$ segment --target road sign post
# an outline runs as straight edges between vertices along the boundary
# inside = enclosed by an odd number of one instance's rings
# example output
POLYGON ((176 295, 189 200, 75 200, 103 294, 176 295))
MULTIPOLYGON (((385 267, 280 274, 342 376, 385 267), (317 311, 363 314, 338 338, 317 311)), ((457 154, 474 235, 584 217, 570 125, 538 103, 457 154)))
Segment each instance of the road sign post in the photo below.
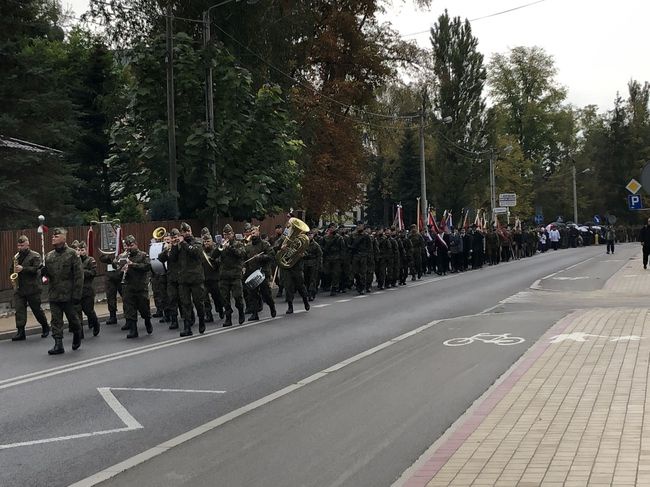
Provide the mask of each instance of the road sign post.
POLYGON ((632 194, 627 196, 628 202, 628 206, 630 210, 642 210, 643 208, 643 203, 641 198, 640 195, 639 195, 632 194))

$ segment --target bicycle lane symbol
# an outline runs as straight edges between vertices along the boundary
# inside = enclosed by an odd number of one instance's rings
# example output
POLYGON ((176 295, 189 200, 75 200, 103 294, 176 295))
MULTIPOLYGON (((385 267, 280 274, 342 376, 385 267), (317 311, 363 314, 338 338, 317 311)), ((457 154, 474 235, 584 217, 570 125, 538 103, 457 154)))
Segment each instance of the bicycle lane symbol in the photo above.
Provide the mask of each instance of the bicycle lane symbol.
POLYGON ((443 342, 444 345, 452 347, 453 346, 464 346, 476 342, 480 342, 504 346, 514 345, 523 343, 525 339, 521 337, 512 336, 508 333, 496 334, 483 332, 470 337, 451 338, 443 342))

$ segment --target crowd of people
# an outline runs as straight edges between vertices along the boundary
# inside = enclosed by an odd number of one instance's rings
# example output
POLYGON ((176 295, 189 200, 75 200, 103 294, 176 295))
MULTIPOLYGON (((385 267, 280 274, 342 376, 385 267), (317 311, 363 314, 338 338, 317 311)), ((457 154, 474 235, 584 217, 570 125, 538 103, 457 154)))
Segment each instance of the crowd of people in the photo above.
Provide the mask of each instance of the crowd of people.
MULTIPOLYGON (((224 327, 232 326, 234 310, 239 324, 259 320, 265 304, 272 318, 277 315, 276 300, 286 301, 286 314, 294 313, 294 297, 299 294, 306 311, 321 291, 332 296, 355 291, 360 295, 387 288, 403 286, 424 276, 463 272, 564 247, 575 247, 582 244, 579 233, 555 226, 522 229, 520 225, 479 228, 476 224, 461 228, 430 227, 423 233, 413 224, 408 230, 385 227, 370 228, 361 223, 351 228, 332 223, 319 230, 310 229, 299 219, 291 217, 285 226, 277 225, 272 235, 262 235, 258 227, 246 223, 243 235, 236 235, 230 225, 225 226, 221 235, 213 236, 205 227, 198 238, 187 223, 161 234, 149 244, 159 244, 154 256, 142 251, 132 234, 124 238, 125 253, 103 252, 99 260, 107 265, 105 288, 109 314, 106 325, 117 325, 118 293, 122 298, 126 338, 137 338, 139 316, 148 334, 153 332, 152 318, 158 318, 172 329, 180 329, 180 337, 192 336, 195 323, 200 334, 218 316, 224 327), (156 312, 151 314, 150 287, 156 312)), ((12 262, 17 331, 12 341, 26 340, 27 305, 42 327, 42 337, 49 337, 50 329, 55 343, 48 353, 54 355, 63 353, 64 314, 73 335, 72 350, 78 349, 84 336, 82 320, 84 314, 94 337, 100 333, 100 322, 94 310, 95 296, 93 281, 97 274, 97 261, 87 254, 86 243, 74 241, 68 246, 66 229, 56 227, 52 232, 53 249, 41 263, 41 255, 30 249, 27 236, 18 237, 18 250, 12 262), (51 314, 50 324, 41 308, 42 276, 49 280, 48 292, 51 314)), ((607 252, 614 252, 615 231, 608 229, 603 234, 608 243, 607 252)))

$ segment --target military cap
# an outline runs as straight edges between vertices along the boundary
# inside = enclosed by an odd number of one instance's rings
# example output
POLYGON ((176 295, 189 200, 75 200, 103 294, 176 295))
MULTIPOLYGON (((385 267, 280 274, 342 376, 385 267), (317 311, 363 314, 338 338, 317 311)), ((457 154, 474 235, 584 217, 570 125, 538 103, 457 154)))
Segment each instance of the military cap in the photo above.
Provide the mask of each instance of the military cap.
POLYGON ((208 228, 207 227, 203 227, 201 230, 201 235, 203 236, 207 234, 208 236, 210 233, 210 232, 208 228))
POLYGON ((328 226, 328 228, 336 228, 336 224, 332 222, 332 224, 331 222, 328 226))
POLYGON ((61 227, 57 227, 52 230, 52 235, 65 235, 67 234, 67 230, 61 227))
POLYGON ((223 233, 232 233, 233 231, 233 229, 231 225, 230 224, 226 224, 223 229, 223 233))
POLYGON ((82 249, 86 249, 86 243, 83 241, 79 241, 81 242, 77 242, 77 248, 82 249))
POLYGON ((136 243, 136 240, 134 236, 132 235, 128 235, 125 239, 125 244, 127 245, 131 245, 136 243))
POLYGON ((202 240, 205 242, 211 242, 213 240, 210 234, 205 234, 203 235, 202 236, 202 240))
POLYGON ((251 223, 246 222, 244 226, 244 231, 248 232, 249 231, 253 228, 252 227, 251 223))
POLYGON ((70 248, 71 247, 75 249, 77 249, 79 247, 79 243, 81 243, 77 240, 75 240, 70 244, 70 248))
POLYGON ((17 242, 21 244, 28 243, 29 241, 28 237, 24 235, 22 235, 18 237, 17 242))
POLYGON ((277 224, 275 225, 275 229, 282 229, 284 228, 283 225, 277 224))
POLYGON ((181 222, 180 231, 182 232, 186 232, 191 231, 191 227, 188 223, 184 222, 182 224, 181 222))
POLYGON ((180 233, 178 229, 176 228, 172 228, 170 231, 170 236, 178 236, 180 233))
POLYGON ((410 229, 415 230, 413 229, 417 229, 417 226, 415 224, 411 224, 410 229))

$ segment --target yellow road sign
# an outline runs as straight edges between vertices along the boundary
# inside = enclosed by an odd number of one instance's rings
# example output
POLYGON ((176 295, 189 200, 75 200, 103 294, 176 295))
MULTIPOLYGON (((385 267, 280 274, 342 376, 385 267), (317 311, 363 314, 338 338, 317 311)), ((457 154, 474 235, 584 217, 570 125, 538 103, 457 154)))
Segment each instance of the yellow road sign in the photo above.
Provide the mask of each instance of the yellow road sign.
POLYGON ((636 194, 641 188, 642 187, 640 183, 634 179, 631 179, 629 183, 626 185, 626 189, 632 193, 632 194, 636 194))

